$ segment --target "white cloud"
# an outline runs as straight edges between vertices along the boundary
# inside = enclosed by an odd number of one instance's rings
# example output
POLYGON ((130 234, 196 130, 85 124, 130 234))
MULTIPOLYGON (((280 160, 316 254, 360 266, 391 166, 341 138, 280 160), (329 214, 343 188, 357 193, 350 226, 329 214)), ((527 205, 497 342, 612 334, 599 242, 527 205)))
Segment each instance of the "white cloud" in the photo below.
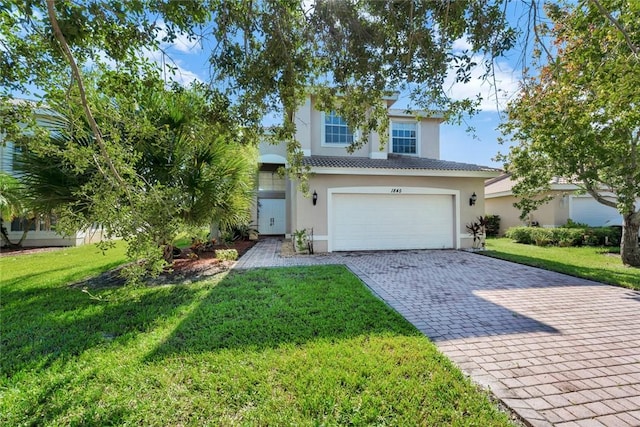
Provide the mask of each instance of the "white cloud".
POLYGON ((167 45, 181 52, 193 54, 194 53, 199 53, 200 48, 200 44, 198 39, 190 39, 187 35, 183 33, 179 33, 171 44, 167 45))
POLYGON ((196 73, 184 67, 183 62, 179 59, 171 58, 160 51, 143 50, 142 55, 149 60, 157 65, 162 77, 167 81, 174 81, 186 87, 194 81, 203 82, 203 79, 196 73))
POLYGON ((472 58, 477 64, 471 72, 471 80, 467 83, 455 83, 455 72, 451 69, 444 85, 445 92, 452 98, 457 100, 470 98, 475 99, 479 94, 482 98, 480 109, 483 111, 500 111, 504 109, 507 103, 519 89, 519 80, 515 71, 510 65, 505 62, 497 61, 494 66, 495 79, 490 76, 485 80, 481 77, 485 74, 485 69, 482 63, 482 58, 480 56, 472 58))
POLYGON ((461 37, 453 42, 452 47, 453 51, 460 51, 471 50, 472 46, 470 42, 468 41, 466 37, 461 37))
POLYGON ((167 28, 165 23, 160 20, 157 24, 158 31, 156 35, 156 40, 160 43, 160 47, 164 50, 170 49, 174 49, 180 52, 190 54, 195 54, 200 53, 201 47, 198 38, 191 38, 186 34, 181 32, 177 32, 172 42, 162 41, 168 34, 167 28))

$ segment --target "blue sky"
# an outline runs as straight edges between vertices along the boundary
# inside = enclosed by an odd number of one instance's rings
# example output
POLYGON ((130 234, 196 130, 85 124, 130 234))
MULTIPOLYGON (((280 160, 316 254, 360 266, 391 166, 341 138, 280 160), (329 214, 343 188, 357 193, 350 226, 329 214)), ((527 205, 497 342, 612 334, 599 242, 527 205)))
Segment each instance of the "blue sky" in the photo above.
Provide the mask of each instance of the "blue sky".
MULTIPOLYGON (((484 83, 479 77, 485 72, 481 66, 477 67, 471 82, 467 84, 447 85, 449 96, 458 99, 482 95, 481 113, 467 119, 461 125, 445 124, 441 125, 441 159, 497 167, 502 167, 501 163, 493 160, 499 151, 503 153, 508 152, 508 147, 498 144, 499 133, 496 129, 504 115, 500 113, 517 91, 522 68, 522 54, 515 49, 510 55, 495 62, 495 84, 484 83), (475 128, 475 133, 468 132, 469 127, 475 128)), ((162 46, 171 59, 164 59, 178 69, 177 73, 171 78, 185 85, 194 80, 209 81, 208 50, 196 42, 189 41, 186 37, 178 37, 172 44, 162 46)), ((528 19, 528 6, 520 2, 515 2, 510 13, 512 24, 521 27, 527 24, 520 21, 528 19)), ((462 51, 471 47, 464 38, 454 43, 454 50, 462 51)), ((404 108, 408 106, 408 97, 401 95, 394 108, 404 108)), ((162 56, 154 51, 145 54, 162 65, 162 56)))

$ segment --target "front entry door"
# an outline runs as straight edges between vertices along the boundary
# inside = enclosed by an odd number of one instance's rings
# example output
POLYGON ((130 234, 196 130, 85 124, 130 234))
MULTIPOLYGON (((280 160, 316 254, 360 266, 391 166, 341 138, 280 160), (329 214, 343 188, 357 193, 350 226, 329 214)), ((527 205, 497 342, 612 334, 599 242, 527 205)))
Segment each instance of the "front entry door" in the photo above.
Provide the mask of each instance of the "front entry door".
POLYGON ((258 230, 261 235, 280 235, 285 234, 285 199, 260 199, 258 207, 258 230))

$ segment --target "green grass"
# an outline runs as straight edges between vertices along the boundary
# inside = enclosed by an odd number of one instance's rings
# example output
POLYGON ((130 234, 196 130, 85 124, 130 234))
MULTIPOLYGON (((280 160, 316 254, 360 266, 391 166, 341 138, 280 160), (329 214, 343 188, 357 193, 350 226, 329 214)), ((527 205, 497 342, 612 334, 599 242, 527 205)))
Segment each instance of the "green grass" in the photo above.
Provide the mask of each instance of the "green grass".
POLYGON ((610 253, 610 248, 583 246, 585 247, 560 247, 548 246, 542 247, 517 243, 506 238, 487 239, 487 251, 482 254, 494 257, 563 273, 606 283, 640 290, 640 268, 635 268, 624 266, 621 261, 619 255, 610 253))
POLYGON ((51 253, 0 259, 2 312, 0 392, 0 425, 303 425, 445 425, 494 426, 509 425, 508 416, 496 409, 485 394, 479 391, 411 325, 377 299, 345 267, 333 266, 251 270, 189 285, 107 289, 93 292, 104 301, 93 299, 68 283, 107 269, 125 260, 121 247, 103 257, 95 248, 80 248, 51 253))

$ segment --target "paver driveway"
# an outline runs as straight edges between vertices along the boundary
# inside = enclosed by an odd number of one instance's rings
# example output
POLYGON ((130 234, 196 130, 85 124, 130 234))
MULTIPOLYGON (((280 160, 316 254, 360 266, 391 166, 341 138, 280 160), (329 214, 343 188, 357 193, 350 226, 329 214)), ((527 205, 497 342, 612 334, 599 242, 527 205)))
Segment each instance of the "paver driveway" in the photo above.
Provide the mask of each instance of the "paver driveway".
POLYGON ((533 426, 640 426, 640 292, 628 290, 460 251, 418 251, 345 253, 287 258, 279 257, 279 240, 267 240, 260 242, 240 260, 236 268, 324 264, 345 264, 376 293, 436 343, 439 349, 477 382, 490 388, 495 395, 533 426))

